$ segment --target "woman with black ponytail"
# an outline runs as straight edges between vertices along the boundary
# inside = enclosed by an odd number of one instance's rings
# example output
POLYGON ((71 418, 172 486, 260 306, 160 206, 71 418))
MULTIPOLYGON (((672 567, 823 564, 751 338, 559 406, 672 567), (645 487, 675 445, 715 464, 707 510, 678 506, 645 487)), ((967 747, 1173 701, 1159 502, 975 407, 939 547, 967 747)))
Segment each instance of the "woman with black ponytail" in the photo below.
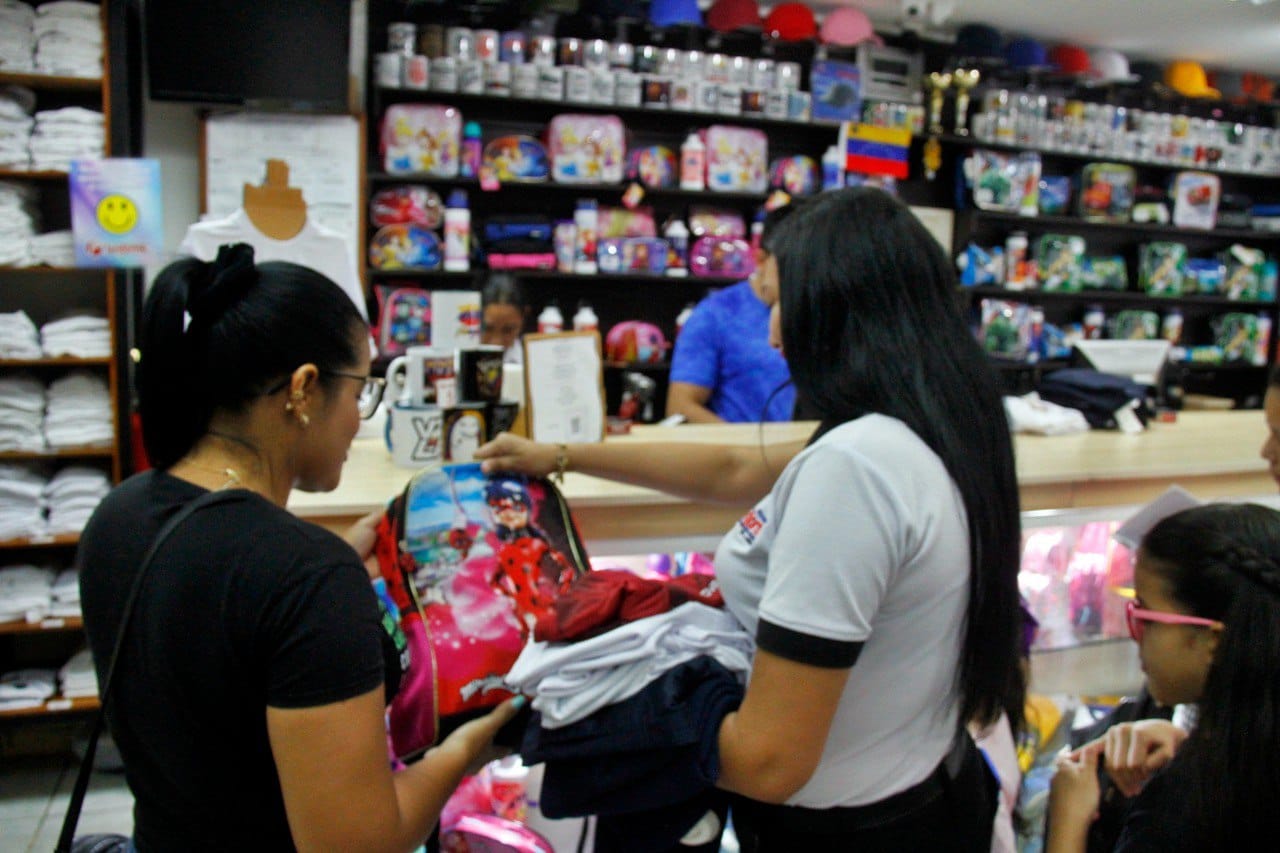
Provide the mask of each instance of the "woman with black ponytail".
MULTIPOLYGON (((1280 752, 1280 512, 1255 504, 1210 504, 1179 512, 1159 522, 1142 540, 1135 567, 1135 597, 1129 604, 1128 618, 1153 698, 1163 705, 1195 703, 1194 725, 1189 734, 1170 738, 1130 737, 1130 755, 1116 756, 1131 766, 1152 768, 1131 787, 1136 794, 1115 847, 1117 851, 1203 852, 1271 849, 1280 833, 1280 779, 1275 758, 1280 752)), ((1084 851, 1086 835, 1099 803, 1098 765, 1115 753, 1106 738, 1088 744, 1061 760, 1051 791, 1049 853, 1084 851)))
POLYGON ((125 601, 144 556, 168 519, 210 491, 226 491, 231 499, 204 507, 185 520, 157 551, 140 588, 119 653, 107 714, 135 800, 134 844, 139 851, 260 849, 413 850, 428 836, 448 796, 469 766, 486 752, 495 731, 515 712, 513 702, 458 730, 419 762, 394 775, 389 768, 382 711, 401 676, 399 652, 386 631, 363 564, 373 543, 368 519, 344 539, 292 515, 285 508, 291 490, 326 491, 337 487, 347 452, 362 419, 372 414, 380 399, 380 381, 371 377, 367 327, 342 289, 313 270, 287 263, 254 264, 251 246, 224 246, 213 264, 185 258, 161 271, 143 307, 137 380, 144 444, 154 469, 124 481, 104 499, 85 530, 78 555, 86 630, 101 682, 120 629, 125 601))

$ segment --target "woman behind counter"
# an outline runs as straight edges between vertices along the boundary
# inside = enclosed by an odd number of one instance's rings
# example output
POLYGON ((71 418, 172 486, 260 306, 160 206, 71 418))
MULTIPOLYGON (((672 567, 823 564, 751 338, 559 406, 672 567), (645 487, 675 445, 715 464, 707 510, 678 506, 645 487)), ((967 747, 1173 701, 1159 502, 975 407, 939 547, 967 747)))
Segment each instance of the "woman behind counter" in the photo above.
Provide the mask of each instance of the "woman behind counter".
POLYGON ((781 292, 770 319, 797 389, 821 421, 805 447, 758 448, 679 444, 652 447, 600 444, 556 447, 503 435, 477 452, 486 469, 542 474, 566 468, 703 500, 741 501, 745 494, 760 501, 721 541, 714 561, 728 607, 756 638, 758 648, 743 705, 719 726, 720 786, 735 793, 734 823, 745 851, 834 850, 988 850, 995 804, 992 778, 964 729, 965 722, 1021 721, 1024 686, 1019 661, 1020 612, 1016 579, 1020 541, 1018 499, 1010 434, 990 368, 955 306, 955 279, 942 249, 906 207, 877 189, 848 189, 819 196, 781 225, 775 245, 781 292))
POLYGON ((347 451, 361 421, 377 407, 379 387, 370 377, 366 326, 341 288, 316 272, 287 263, 254 264, 250 246, 223 246, 215 263, 184 259, 162 270, 143 308, 138 383, 145 447, 155 470, 129 478, 104 499, 84 532, 78 555, 86 630, 101 681, 119 628, 123 603, 145 552, 168 517, 210 490, 231 490, 236 500, 200 509, 179 526, 158 553, 143 584, 128 628, 109 705, 109 720, 135 801, 136 850, 412 850, 423 842, 464 771, 486 751, 494 733, 514 712, 513 701, 461 728, 417 763, 394 775, 389 768, 383 708, 401 678, 399 654, 381 624, 381 614, 362 562, 373 542, 368 518, 345 541, 285 510, 291 488, 325 492, 338 486, 347 451))

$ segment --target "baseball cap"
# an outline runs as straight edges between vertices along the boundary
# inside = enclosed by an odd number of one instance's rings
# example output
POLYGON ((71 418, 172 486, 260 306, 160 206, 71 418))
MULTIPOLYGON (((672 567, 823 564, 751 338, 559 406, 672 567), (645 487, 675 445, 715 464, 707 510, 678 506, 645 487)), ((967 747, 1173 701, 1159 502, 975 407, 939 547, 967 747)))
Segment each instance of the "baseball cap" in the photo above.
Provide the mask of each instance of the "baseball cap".
POLYGON ((824 19, 819 31, 820 40, 825 44, 847 46, 855 46, 867 40, 882 45, 882 41, 875 33, 867 14, 860 9, 849 7, 842 7, 831 11, 824 19))
POLYGON ((1002 38, 998 30, 988 25, 979 23, 970 23, 962 26, 957 32, 953 53, 959 60, 989 58, 998 58, 1002 56, 1002 38))
POLYGON ((1261 74, 1247 71, 1244 75, 1243 81, 1244 91, 1247 96, 1258 101, 1270 101, 1274 99, 1275 89, 1275 82, 1261 74))
POLYGON ((1242 100, 1246 98, 1246 92, 1244 82, 1244 74, 1238 71, 1230 70, 1217 70, 1208 74, 1208 83, 1220 92, 1222 98, 1229 100, 1242 100))
POLYGON ((785 41, 798 41, 815 38, 817 31, 817 24, 812 10, 806 5, 796 2, 787 2, 776 5, 764 20, 764 32, 774 38, 785 41))
POLYGON ((721 32, 727 32, 746 27, 761 27, 761 16, 756 0, 716 0, 706 12, 706 24, 710 29, 721 32))
POLYGON ((1065 74, 1088 74, 1091 68, 1089 54, 1082 48, 1076 45, 1063 43, 1054 46, 1049 52, 1048 57, 1050 63, 1059 71, 1065 74))
POLYGON ((1089 61, 1096 80, 1101 83, 1120 83, 1135 82, 1140 78, 1135 74, 1131 72, 1127 58, 1118 51, 1108 48, 1099 48, 1089 52, 1089 61))
POLYGON ((1200 63, 1188 60, 1178 60, 1171 63, 1165 68, 1164 81, 1174 91, 1185 96, 1194 98, 1205 97, 1220 98, 1220 92, 1208 86, 1205 70, 1200 63))
POLYGON ((1130 64, 1130 72, 1137 77, 1144 87, 1163 86, 1163 71, 1160 65, 1153 61, 1138 60, 1130 64))
POLYGON ((655 26, 662 27, 680 24, 702 25, 702 16, 696 0, 653 0, 650 7, 649 20, 655 26))
POLYGON ((1016 69, 1023 69, 1049 67, 1047 51, 1042 43, 1032 38, 1021 37, 1010 40, 1004 48, 1004 55, 1010 66, 1016 69))

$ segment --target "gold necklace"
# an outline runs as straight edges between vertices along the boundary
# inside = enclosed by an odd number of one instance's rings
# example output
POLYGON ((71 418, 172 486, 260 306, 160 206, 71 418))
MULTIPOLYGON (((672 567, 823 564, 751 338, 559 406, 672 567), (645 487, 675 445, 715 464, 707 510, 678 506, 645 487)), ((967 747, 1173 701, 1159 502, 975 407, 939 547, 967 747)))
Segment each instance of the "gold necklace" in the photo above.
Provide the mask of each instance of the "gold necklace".
POLYGON ((238 488, 243 487, 243 482, 240 473, 234 468, 230 467, 216 468, 197 465, 188 461, 185 466, 208 473, 217 474, 225 477, 227 479, 214 491, 219 491, 232 488, 238 488))

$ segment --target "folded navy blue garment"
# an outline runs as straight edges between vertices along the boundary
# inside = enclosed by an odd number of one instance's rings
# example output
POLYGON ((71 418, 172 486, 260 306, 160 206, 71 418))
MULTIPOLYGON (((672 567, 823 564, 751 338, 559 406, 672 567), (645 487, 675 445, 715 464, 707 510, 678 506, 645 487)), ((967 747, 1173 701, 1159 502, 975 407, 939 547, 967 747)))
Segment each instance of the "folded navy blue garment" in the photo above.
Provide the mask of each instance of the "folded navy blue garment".
POLYGON ((574 724, 544 730, 536 713, 524 737, 521 753, 526 763, 546 763, 540 805, 543 813, 552 818, 592 815, 626 814, 687 803, 715 785, 719 770, 718 733, 722 718, 740 705, 744 692, 736 676, 711 657, 703 656, 672 668, 630 699, 609 706, 574 724))
POLYGON ((729 794, 714 788, 709 788, 686 802, 662 808, 616 815, 601 815, 597 817, 593 853, 719 853, 722 835, 729 809, 729 794), (714 812, 715 821, 688 844, 682 844, 681 840, 703 819, 707 812, 714 812))

